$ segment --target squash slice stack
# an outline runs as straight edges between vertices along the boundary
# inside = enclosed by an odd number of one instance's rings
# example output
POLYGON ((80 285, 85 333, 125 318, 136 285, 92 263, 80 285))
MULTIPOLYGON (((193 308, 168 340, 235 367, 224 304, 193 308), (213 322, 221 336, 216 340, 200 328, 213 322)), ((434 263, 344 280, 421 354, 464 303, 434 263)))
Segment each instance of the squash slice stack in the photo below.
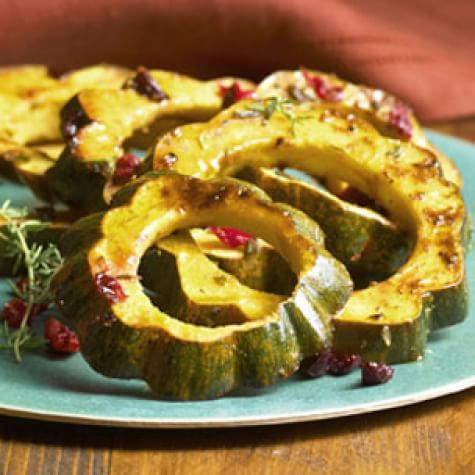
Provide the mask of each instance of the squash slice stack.
POLYGON ((155 135, 168 131, 180 124, 209 119, 223 108, 222 88, 236 82, 247 87, 251 84, 247 81, 228 78, 219 79, 203 82, 180 74, 158 70, 148 71, 140 67, 135 76, 124 83, 124 87, 106 90, 92 89, 83 90, 70 100, 61 111, 63 133, 67 146, 55 166, 48 171, 47 177, 57 196, 66 203, 92 211, 106 208, 115 189, 113 175, 117 159, 125 153, 124 142, 138 132, 152 128, 155 135), (91 192, 84 194, 85 186, 91 192))
POLYGON ((69 99, 80 90, 88 87, 103 88, 120 87, 131 72, 123 68, 106 65, 98 65, 77 70, 58 79, 51 76, 45 66, 24 66, 0 69, 0 173, 10 179, 25 182, 41 199, 52 200, 52 192, 44 174, 55 162, 64 146, 60 129, 60 110, 69 99))
POLYGON ((82 353, 92 367, 108 377, 144 379, 158 397, 177 400, 210 399, 247 387, 264 388, 295 373, 304 359, 329 348, 340 354, 357 353, 366 361, 397 363, 422 358, 430 331, 462 321, 468 308, 464 264, 467 218, 460 192, 463 180, 453 162, 430 144, 410 108, 398 99, 382 91, 347 82, 335 76, 311 70, 277 71, 256 85, 244 79, 226 78, 202 81, 168 71, 139 68, 135 71, 101 64, 56 79, 42 66, 26 66, 0 70, 0 172, 8 179, 20 180, 47 202, 58 200, 72 207, 74 216, 85 216, 73 224, 61 219, 32 240, 59 240, 65 260, 51 285, 58 308, 79 333, 82 353), (248 244, 229 249, 211 231, 216 227, 238 228, 252 235, 248 244), (130 173, 120 177, 120 165, 131 149, 150 147, 143 163, 136 159, 130 173))
POLYGON ((430 327, 438 327, 440 321, 456 323, 466 315, 466 289, 461 234, 465 212, 458 187, 443 178, 437 165, 437 159, 430 151, 379 135, 368 123, 312 104, 283 104, 269 112, 271 100, 243 101, 215 117, 205 127, 192 125, 182 127, 173 135, 165 136, 157 145, 153 153, 153 165, 156 170, 173 168, 177 172, 203 178, 232 175, 249 165, 267 167, 290 166, 323 178, 331 176, 349 183, 378 201, 388 211, 390 218, 415 238, 415 245, 408 260, 394 275, 365 289, 354 292, 341 315, 335 319, 335 345, 338 350, 361 353, 368 359, 392 362, 413 360, 422 356, 430 327), (451 308, 449 315, 441 309, 451 308))

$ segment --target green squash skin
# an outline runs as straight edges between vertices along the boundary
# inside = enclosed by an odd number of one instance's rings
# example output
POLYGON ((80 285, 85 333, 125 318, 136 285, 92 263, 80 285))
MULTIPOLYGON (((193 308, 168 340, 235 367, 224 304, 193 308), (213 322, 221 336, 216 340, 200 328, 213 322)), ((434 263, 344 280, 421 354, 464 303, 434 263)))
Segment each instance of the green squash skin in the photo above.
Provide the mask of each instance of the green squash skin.
POLYGON ((339 199, 333 195, 310 185, 277 173, 269 169, 247 168, 239 176, 259 186, 275 201, 284 202, 303 211, 310 217, 319 223, 326 236, 327 248, 338 260, 344 264, 353 277, 357 276, 357 286, 363 286, 373 280, 383 280, 398 270, 408 258, 412 247, 408 235, 386 220, 377 218, 375 214, 339 199))
POLYGON ((87 212, 96 212, 107 208, 107 204, 105 200, 104 191, 106 184, 110 182, 112 175, 112 167, 110 162, 106 160, 102 162, 89 162, 82 160, 74 155, 74 150, 70 147, 66 147, 57 161, 45 174, 46 180, 57 198, 71 206, 80 208, 87 212))
POLYGON ((334 323, 335 329, 333 345, 335 352, 343 354, 360 354, 365 361, 375 361, 393 364, 419 360, 424 354, 430 327, 429 311, 423 310, 416 320, 383 326, 379 325, 373 325, 367 322, 347 322, 343 324, 336 319, 334 323))
MULTIPOLYGON (((306 233, 314 239, 304 246, 308 257, 314 255, 314 264, 301 278, 293 294, 276 309, 276 318, 264 321, 259 325, 249 324, 228 326, 230 331, 218 339, 205 342, 182 339, 174 336, 163 328, 142 326, 128 327, 114 313, 114 309, 95 287, 88 260, 89 251, 103 236, 103 212, 76 222, 64 237, 62 247, 66 262, 56 276, 52 286, 55 292, 55 300, 65 318, 77 327, 83 355, 92 367, 104 375, 122 378, 144 378, 158 397, 176 400, 194 400, 215 398, 235 389, 246 387, 266 387, 294 373, 303 359, 332 345, 332 311, 341 310, 352 291, 352 285, 345 268, 328 254, 321 246, 321 233, 315 223, 296 210, 292 215, 287 206, 283 215, 290 226, 295 222, 301 227, 305 223, 313 223, 306 233), (321 269, 329 269, 331 265, 336 274, 315 285, 321 269), (312 247, 319 250, 316 255, 312 253, 312 247)), ((230 200, 238 199, 263 202, 262 206, 276 208, 276 214, 279 207, 249 193, 242 193, 242 185, 229 179, 216 181, 225 184, 232 192, 222 202, 210 200, 216 192, 196 200, 198 207, 208 202, 212 206, 229 206, 230 200)), ((148 180, 131 183, 116 199, 116 205, 125 206, 148 180)), ((167 180, 172 184, 169 189, 180 190, 197 181, 188 177, 167 175, 154 180, 167 180)), ((201 182, 210 187, 210 182, 201 182)))
POLYGON ((469 300, 468 285, 467 279, 465 277, 462 282, 457 286, 438 292, 432 292, 430 303, 431 308, 430 323, 430 329, 431 331, 461 323, 466 317, 468 313, 469 300))
POLYGON ((252 249, 248 252, 240 259, 230 259, 218 257, 211 257, 211 259, 216 261, 221 269, 235 276, 245 285, 254 289, 284 295, 290 295, 296 284, 296 279, 285 260, 273 248, 252 249))

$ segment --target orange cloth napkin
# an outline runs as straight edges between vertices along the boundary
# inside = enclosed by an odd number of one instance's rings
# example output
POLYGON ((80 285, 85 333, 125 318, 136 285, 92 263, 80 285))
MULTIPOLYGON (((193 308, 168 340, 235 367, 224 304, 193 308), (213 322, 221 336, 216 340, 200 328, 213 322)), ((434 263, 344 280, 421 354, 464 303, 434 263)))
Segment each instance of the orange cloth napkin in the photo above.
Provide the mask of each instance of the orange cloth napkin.
POLYGON ((335 72, 349 79, 380 87, 397 94, 411 104, 422 119, 447 119, 475 114, 475 0, 463 0, 235 0, 0 0, 0 62, 4 65, 27 62, 45 63, 60 71, 101 61, 135 66, 140 64, 205 76, 232 74, 258 79, 275 69, 305 67, 335 72))

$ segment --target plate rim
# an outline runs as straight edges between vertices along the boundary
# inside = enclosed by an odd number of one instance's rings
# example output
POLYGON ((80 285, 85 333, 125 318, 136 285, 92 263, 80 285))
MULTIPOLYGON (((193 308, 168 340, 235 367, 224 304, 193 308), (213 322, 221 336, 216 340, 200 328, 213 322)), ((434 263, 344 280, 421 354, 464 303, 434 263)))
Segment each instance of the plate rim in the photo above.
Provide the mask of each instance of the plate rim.
POLYGON ((354 416, 414 405, 467 390, 475 386, 475 375, 441 386, 409 394, 403 397, 398 396, 356 405, 340 409, 294 412, 290 415, 258 416, 243 416, 202 419, 178 418, 146 418, 93 416, 77 413, 62 414, 54 411, 40 410, 35 411, 17 406, 0 404, 0 415, 47 422, 56 422, 72 424, 109 427, 122 427, 149 429, 162 429, 219 428, 244 427, 285 424, 323 420, 354 416))

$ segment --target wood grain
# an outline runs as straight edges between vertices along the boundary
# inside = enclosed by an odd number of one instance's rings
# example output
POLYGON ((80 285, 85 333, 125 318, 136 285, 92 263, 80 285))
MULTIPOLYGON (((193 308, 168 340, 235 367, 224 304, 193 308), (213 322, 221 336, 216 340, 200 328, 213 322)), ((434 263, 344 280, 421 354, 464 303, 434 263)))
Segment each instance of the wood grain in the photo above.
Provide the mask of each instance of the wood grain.
MULTIPOLYGON (((184 474, 190 475, 237 474, 302 475, 318 473, 363 475, 410 474, 452 474, 475 475, 475 388, 459 394, 408 407, 366 415, 333 420, 267 427, 230 429, 160 430, 118 429, 49 423, 0 417, 0 471, 3 475, 68 474, 118 475, 155 474, 165 475, 184 474)), ((475 141, 475 118, 446 124, 438 124, 435 129, 475 141)))

